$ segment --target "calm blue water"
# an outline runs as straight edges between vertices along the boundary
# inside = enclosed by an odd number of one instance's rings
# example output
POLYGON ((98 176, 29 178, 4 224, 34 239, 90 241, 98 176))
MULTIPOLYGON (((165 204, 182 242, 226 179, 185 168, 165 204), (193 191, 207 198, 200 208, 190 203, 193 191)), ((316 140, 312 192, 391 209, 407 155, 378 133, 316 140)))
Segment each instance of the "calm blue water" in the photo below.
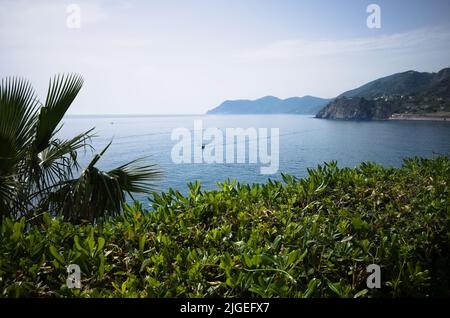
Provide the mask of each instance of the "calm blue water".
MULTIPOLYGON (((388 166, 400 166, 403 158, 417 155, 428 157, 438 154, 450 155, 450 122, 400 121, 384 121, 362 122, 336 121, 316 119, 310 116, 288 115, 275 115, 203 116, 156 116, 124 117, 68 116, 61 132, 62 136, 69 137, 95 126, 98 137, 93 140, 94 146, 98 152, 113 138, 113 144, 97 166, 103 169, 109 169, 141 156, 151 156, 150 161, 159 164, 166 173, 165 179, 159 183, 159 192, 172 187, 185 192, 189 181, 200 180, 204 188, 211 189, 216 188, 216 183, 231 178, 245 183, 264 182, 268 178, 279 179, 281 171, 300 177, 307 175, 307 168, 314 167, 326 161, 337 160, 340 166, 354 167, 363 161, 373 161, 388 166), (225 132, 225 128, 247 127, 280 128, 280 161, 278 174, 270 175, 260 175, 260 164, 174 164, 171 159, 171 150, 176 141, 171 141, 171 133, 174 128, 185 127, 192 130, 194 121, 199 119, 203 120, 203 127, 217 127, 225 132)), ((82 162, 86 163, 91 157, 90 153, 82 162)))

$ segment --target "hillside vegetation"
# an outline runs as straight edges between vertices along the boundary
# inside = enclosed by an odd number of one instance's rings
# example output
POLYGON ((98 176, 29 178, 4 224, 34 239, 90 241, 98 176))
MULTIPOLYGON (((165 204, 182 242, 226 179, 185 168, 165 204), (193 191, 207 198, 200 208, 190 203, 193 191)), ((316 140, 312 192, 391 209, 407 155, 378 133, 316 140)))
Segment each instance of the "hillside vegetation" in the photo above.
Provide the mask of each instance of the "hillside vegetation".
POLYGON ((368 99, 374 99, 383 96, 408 95, 413 96, 421 96, 425 95, 431 97, 450 98, 450 68, 445 68, 436 73, 409 71, 398 73, 374 80, 355 89, 347 91, 339 95, 338 97, 362 97, 368 99))
POLYGON ((45 214, 41 223, 34 223, 23 218, 17 221, 7 218, 3 220, 0 230, 0 290, 2 297, 36 296, 41 297, 254 297, 352 297, 449 296, 450 263, 449 246, 450 209, 449 198, 450 160, 446 156, 433 159, 407 159, 401 169, 386 168, 370 163, 363 163, 357 168, 340 168, 333 162, 309 171, 309 175, 305 180, 283 175, 284 182, 269 181, 262 185, 250 185, 225 182, 216 191, 202 191, 199 183, 191 184, 187 197, 174 190, 154 195, 151 201, 151 211, 147 211, 138 203, 131 207, 127 206, 123 214, 98 220, 95 225, 85 224, 75 225, 45 214), (373 263, 381 265, 381 288, 371 290, 366 287, 366 267, 373 263), (79 264, 82 272, 82 289, 68 289, 66 283, 68 264, 79 264))
POLYGON ((255 100, 229 100, 225 101, 218 106, 208 111, 207 114, 213 115, 214 114, 291 114, 314 115, 331 100, 312 96, 294 97, 282 99, 272 96, 266 96, 255 100))
POLYGON ((436 73, 422 73, 413 71, 409 71, 395 74, 375 80, 355 89, 345 92, 340 95, 317 113, 316 117, 330 119, 369 120, 373 119, 382 120, 391 118, 408 117, 419 117, 431 119, 450 119, 450 68, 446 68, 436 73))

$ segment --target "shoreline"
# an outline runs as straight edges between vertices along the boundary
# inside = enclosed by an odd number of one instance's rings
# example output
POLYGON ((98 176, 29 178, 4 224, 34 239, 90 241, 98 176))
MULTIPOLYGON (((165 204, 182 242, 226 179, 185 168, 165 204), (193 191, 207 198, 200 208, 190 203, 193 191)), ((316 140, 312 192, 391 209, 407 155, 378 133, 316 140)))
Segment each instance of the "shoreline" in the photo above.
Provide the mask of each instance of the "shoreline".
POLYGON ((394 114, 389 117, 388 120, 406 120, 427 121, 450 121, 450 112, 436 112, 436 113, 414 114, 394 114))

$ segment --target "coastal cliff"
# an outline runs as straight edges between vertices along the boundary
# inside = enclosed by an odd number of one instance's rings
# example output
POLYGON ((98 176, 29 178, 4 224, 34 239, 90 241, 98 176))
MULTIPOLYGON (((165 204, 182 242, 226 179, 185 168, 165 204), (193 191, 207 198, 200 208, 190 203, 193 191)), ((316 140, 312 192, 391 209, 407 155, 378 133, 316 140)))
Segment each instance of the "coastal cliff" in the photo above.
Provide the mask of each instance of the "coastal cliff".
POLYGON ((354 97, 350 98, 342 97, 343 98, 338 98, 330 103, 320 111, 316 116, 317 118, 334 119, 362 120, 381 119, 388 119, 392 114, 392 105, 388 102, 384 102, 372 100, 368 100, 362 97, 354 97))
POLYGON ((450 117, 450 68, 446 68, 437 73, 422 73, 411 71, 396 74, 373 81, 353 90, 345 92, 329 103, 316 114, 316 118, 354 120, 416 119, 437 120, 445 120, 450 117))

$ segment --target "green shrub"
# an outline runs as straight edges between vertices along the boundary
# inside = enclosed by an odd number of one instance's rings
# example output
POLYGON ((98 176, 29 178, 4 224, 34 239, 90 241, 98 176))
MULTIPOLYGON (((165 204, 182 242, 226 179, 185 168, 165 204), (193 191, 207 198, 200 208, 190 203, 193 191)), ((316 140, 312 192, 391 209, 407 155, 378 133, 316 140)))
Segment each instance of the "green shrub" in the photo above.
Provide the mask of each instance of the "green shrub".
POLYGON ((220 190, 202 191, 199 183, 190 184, 187 197, 174 190, 152 196, 150 213, 139 203, 125 207, 122 216, 104 219, 94 225, 75 225, 44 215, 42 223, 30 225, 23 219, 17 222, 7 219, 2 222, 0 236, 0 290, 3 297, 256 297, 404 297, 449 296, 450 261, 449 256, 450 215, 449 194, 450 160, 446 156, 432 159, 409 158, 400 169, 386 168, 370 163, 362 163, 358 169, 338 168, 334 161, 309 171, 309 177, 304 179, 283 175, 283 182, 269 180, 265 185, 247 185, 228 181, 220 185, 220 190), (69 289, 66 285, 66 265, 76 263, 82 270, 82 289, 69 289), (370 290, 366 285, 366 266, 373 263, 381 265, 382 288, 370 290))

